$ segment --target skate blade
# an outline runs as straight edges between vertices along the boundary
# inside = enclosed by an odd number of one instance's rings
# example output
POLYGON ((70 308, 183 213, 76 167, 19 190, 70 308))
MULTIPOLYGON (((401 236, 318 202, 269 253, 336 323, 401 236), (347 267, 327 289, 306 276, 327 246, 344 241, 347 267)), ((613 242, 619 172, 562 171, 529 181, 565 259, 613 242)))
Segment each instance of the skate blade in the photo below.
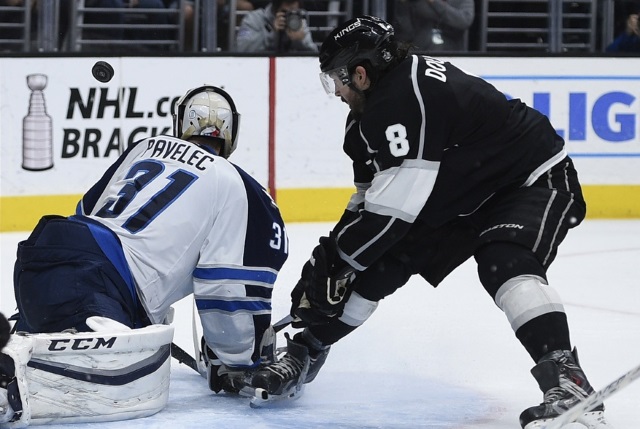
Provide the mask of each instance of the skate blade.
MULTIPOLYGON (((585 413, 574 422, 570 422, 563 425, 560 429, 614 429, 612 425, 608 423, 604 416, 603 411, 593 411, 585 413)), ((552 426, 552 424, 555 419, 544 419, 532 422, 525 426, 525 429, 546 429, 552 426)))
POLYGON ((292 391, 278 395, 269 394, 265 389, 247 386, 239 391, 242 396, 248 396, 250 400, 249 404, 251 408, 263 408, 268 407, 280 402, 290 400, 295 400, 302 396, 303 392, 303 386, 294 388, 292 391))
MULTIPOLYGON (((547 429, 549 425, 553 422, 553 419, 543 419, 532 422, 525 426, 525 429, 547 429)), ((586 429, 587 427, 579 423, 575 422, 571 422, 562 426, 562 429, 586 429)))

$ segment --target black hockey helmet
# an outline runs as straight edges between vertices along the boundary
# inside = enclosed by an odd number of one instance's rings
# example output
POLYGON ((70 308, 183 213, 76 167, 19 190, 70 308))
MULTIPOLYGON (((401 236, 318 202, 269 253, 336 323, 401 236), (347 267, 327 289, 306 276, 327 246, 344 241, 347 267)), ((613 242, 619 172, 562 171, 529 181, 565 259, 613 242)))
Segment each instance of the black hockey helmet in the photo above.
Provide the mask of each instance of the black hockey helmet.
POLYGON ((377 17, 364 15, 347 21, 334 29, 327 37, 321 47, 319 56, 322 81, 326 91, 331 94, 335 88, 335 83, 340 82, 344 85, 350 83, 350 74, 356 66, 368 62, 374 70, 381 71, 387 69, 395 60, 394 31, 392 25, 377 17))

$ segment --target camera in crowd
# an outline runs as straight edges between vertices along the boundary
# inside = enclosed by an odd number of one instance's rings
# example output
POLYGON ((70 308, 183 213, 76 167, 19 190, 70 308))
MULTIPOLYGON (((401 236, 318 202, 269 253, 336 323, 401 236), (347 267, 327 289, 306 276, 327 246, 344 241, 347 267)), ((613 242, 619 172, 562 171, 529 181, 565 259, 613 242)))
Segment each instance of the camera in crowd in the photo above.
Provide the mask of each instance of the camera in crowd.
POLYGON ((286 29, 293 31, 297 31, 301 29, 303 25, 303 20, 306 19, 306 12, 300 8, 296 10, 290 10, 286 11, 285 17, 286 29))

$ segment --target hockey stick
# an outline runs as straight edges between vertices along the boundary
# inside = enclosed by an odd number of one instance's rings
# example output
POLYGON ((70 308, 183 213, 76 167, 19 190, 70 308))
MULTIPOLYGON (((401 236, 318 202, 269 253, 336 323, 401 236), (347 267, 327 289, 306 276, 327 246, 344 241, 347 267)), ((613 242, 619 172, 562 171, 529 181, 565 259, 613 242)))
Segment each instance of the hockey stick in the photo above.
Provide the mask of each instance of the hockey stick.
POLYGON ((200 373, 196 360, 192 356, 179 346, 172 342, 170 350, 171 350, 171 356, 176 359, 179 363, 184 364, 191 368, 196 372, 200 373))
POLYGON ((291 315, 287 315, 281 319, 273 325, 274 331, 277 333, 286 327, 294 321, 293 317, 291 315))
MULTIPOLYGON (((176 343, 171 343, 171 356, 176 359, 179 363, 184 364, 200 374, 203 375, 201 371, 195 358, 188 353, 183 349, 175 344, 176 343)), ((293 316, 287 315, 273 325, 274 330, 276 333, 280 331, 290 324, 293 320, 293 316)))
POLYGON ((581 415, 599 405, 607 398, 630 384, 640 376, 640 365, 629 371, 605 387, 568 410, 552 421, 542 429, 559 429, 569 423, 576 421, 581 415))

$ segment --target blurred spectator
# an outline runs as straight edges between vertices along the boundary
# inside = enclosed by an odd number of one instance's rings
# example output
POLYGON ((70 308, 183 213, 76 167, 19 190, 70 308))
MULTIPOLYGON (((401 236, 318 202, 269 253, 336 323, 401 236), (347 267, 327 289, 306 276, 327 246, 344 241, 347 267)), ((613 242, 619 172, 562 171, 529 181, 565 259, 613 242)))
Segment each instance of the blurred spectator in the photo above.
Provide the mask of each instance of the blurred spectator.
POLYGON ((613 42, 606 48, 606 52, 627 52, 640 53, 640 22, 639 18, 640 14, 640 6, 638 6, 635 11, 636 12, 630 14, 626 17, 625 28, 613 42))
MULTIPOLYGON (((86 8, 99 8, 114 9, 114 12, 96 12, 86 11, 84 19, 85 24, 96 24, 106 26, 102 28, 96 28, 89 31, 85 30, 84 39, 149 41, 154 40, 166 40, 171 37, 169 32, 161 27, 169 24, 169 18, 167 14, 155 13, 145 13, 144 9, 166 9, 165 3, 161 0, 86 0, 85 4, 86 8), (124 13, 116 9, 136 9, 136 13, 124 13), (133 27, 142 24, 151 24, 144 29, 133 27)), ((95 44, 90 45, 85 51, 103 51, 118 52, 165 49, 166 47, 160 44, 156 45, 139 43, 125 44, 113 44, 105 43, 101 45, 95 44)))
POLYGON ((471 26, 474 20, 475 12, 474 0, 395 0, 392 23, 395 29, 397 39, 411 43, 419 50, 428 51, 466 51, 466 32, 471 26))
MULTIPOLYGON (((217 32, 217 39, 218 47, 222 50, 227 50, 229 46, 229 38, 230 4, 229 0, 217 0, 218 8, 218 13, 217 17, 218 21, 217 32)), ((237 0, 236 5, 236 11, 252 11, 259 6, 257 1, 243 0, 237 0)), ((237 15, 237 19, 235 25, 236 26, 241 23, 242 17, 241 15, 237 15)))
POLYGON ((317 52, 318 49, 312 38, 306 19, 306 11, 301 9, 301 2, 297 0, 274 0, 265 7, 250 12, 243 19, 237 35, 237 49, 241 52, 257 52, 272 51, 280 53, 285 52, 317 52))
MULTIPOLYGON (((304 8, 307 12, 307 24, 312 30, 312 37, 314 41, 319 42, 324 41, 332 29, 355 16, 361 15, 380 14, 391 7, 392 1, 388 0, 384 2, 370 2, 376 4, 369 7, 369 1, 366 8, 363 0, 351 0, 351 13, 348 13, 348 1, 332 0, 304 0, 304 8), (382 4, 386 2, 386 6, 382 4)), ((317 43, 318 47, 321 44, 317 43)))
MULTIPOLYGON (((21 42, 27 35, 24 31, 29 31, 30 46, 29 49, 37 50, 38 33, 40 14, 41 16, 40 5, 41 0, 30 0, 30 29, 26 28, 24 11, 15 10, 2 10, 0 14, 0 24, 9 24, 9 26, 0 26, 0 39, 4 39, 12 42, 6 43, 0 43, 0 50, 13 51, 23 51, 23 45, 21 42)), ((62 50, 69 23, 70 5, 71 0, 59 0, 58 5, 58 31, 57 38, 58 42, 57 49, 62 50)), ((0 0, 0 6, 15 7, 22 8, 25 4, 25 0, 0 0)))
MULTIPOLYGON (((88 11, 83 15, 84 23, 91 25, 95 24, 108 26, 107 28, 83 29, 83 39, 95 39, 120 40, 124 38, 124 14, 117 12, 96 12, 88 11)), ((122 0, 86 0, 85 5, 88 8, 107 8, 111 9, 124 7, 122 0)), ((117 50, 115 45, 105 45, 103 50, 117 50)), ((90 45, 86 50, 96 50, 94 45, 90 45)))
MULTIPOLYGON (((181 2, 184 9, 184 25, 185 39, 184 50, 187 52, 200 49, 198 45, 198 40, 194 40, 194 36, 195 2, 191 0, 163 0, 167 8, 177 8, 181 2)), ((224 50, 228 48, 229 23, 230 15, 229 10, 230 4, 230 0, 217 0, 217 25, 215 25, 218 50, 224 50)), ((249 11, 254 10, 259 2, 258 0, 236 0, 236 11, 249 11)), ((236 27, 240 22, 241 16, 237 16, 237 20, 236 27)))
MULTIPOLYGON (((132 16, 128 19, 124 19, 126 24, 149 24, 146 28, 142 29, 138 28, 126 28, 124 35, 125 39, 136 40, 162 40, 175 39, 167 29, 161 27, 169 24, 169 15, 160 13, 151 13, 145 12, 145 9, 166 9, 163 0, 124 0, 124 6, 131 8, 138 9, 139 13, 132 16)), ((146 45, 152 50, 166 50, 166 45, 146 45)))
MULTIPOLYGON (((163 0, 165 7, 176 9, 182 4, 183 10, 184 40, 184 44, 181 48, 186 52, 191 52, 194 48, 194 18, 195 16, 194 1, 190 0, 163 0)), ((195 46, 196 50, 197 46, 195 46)))

